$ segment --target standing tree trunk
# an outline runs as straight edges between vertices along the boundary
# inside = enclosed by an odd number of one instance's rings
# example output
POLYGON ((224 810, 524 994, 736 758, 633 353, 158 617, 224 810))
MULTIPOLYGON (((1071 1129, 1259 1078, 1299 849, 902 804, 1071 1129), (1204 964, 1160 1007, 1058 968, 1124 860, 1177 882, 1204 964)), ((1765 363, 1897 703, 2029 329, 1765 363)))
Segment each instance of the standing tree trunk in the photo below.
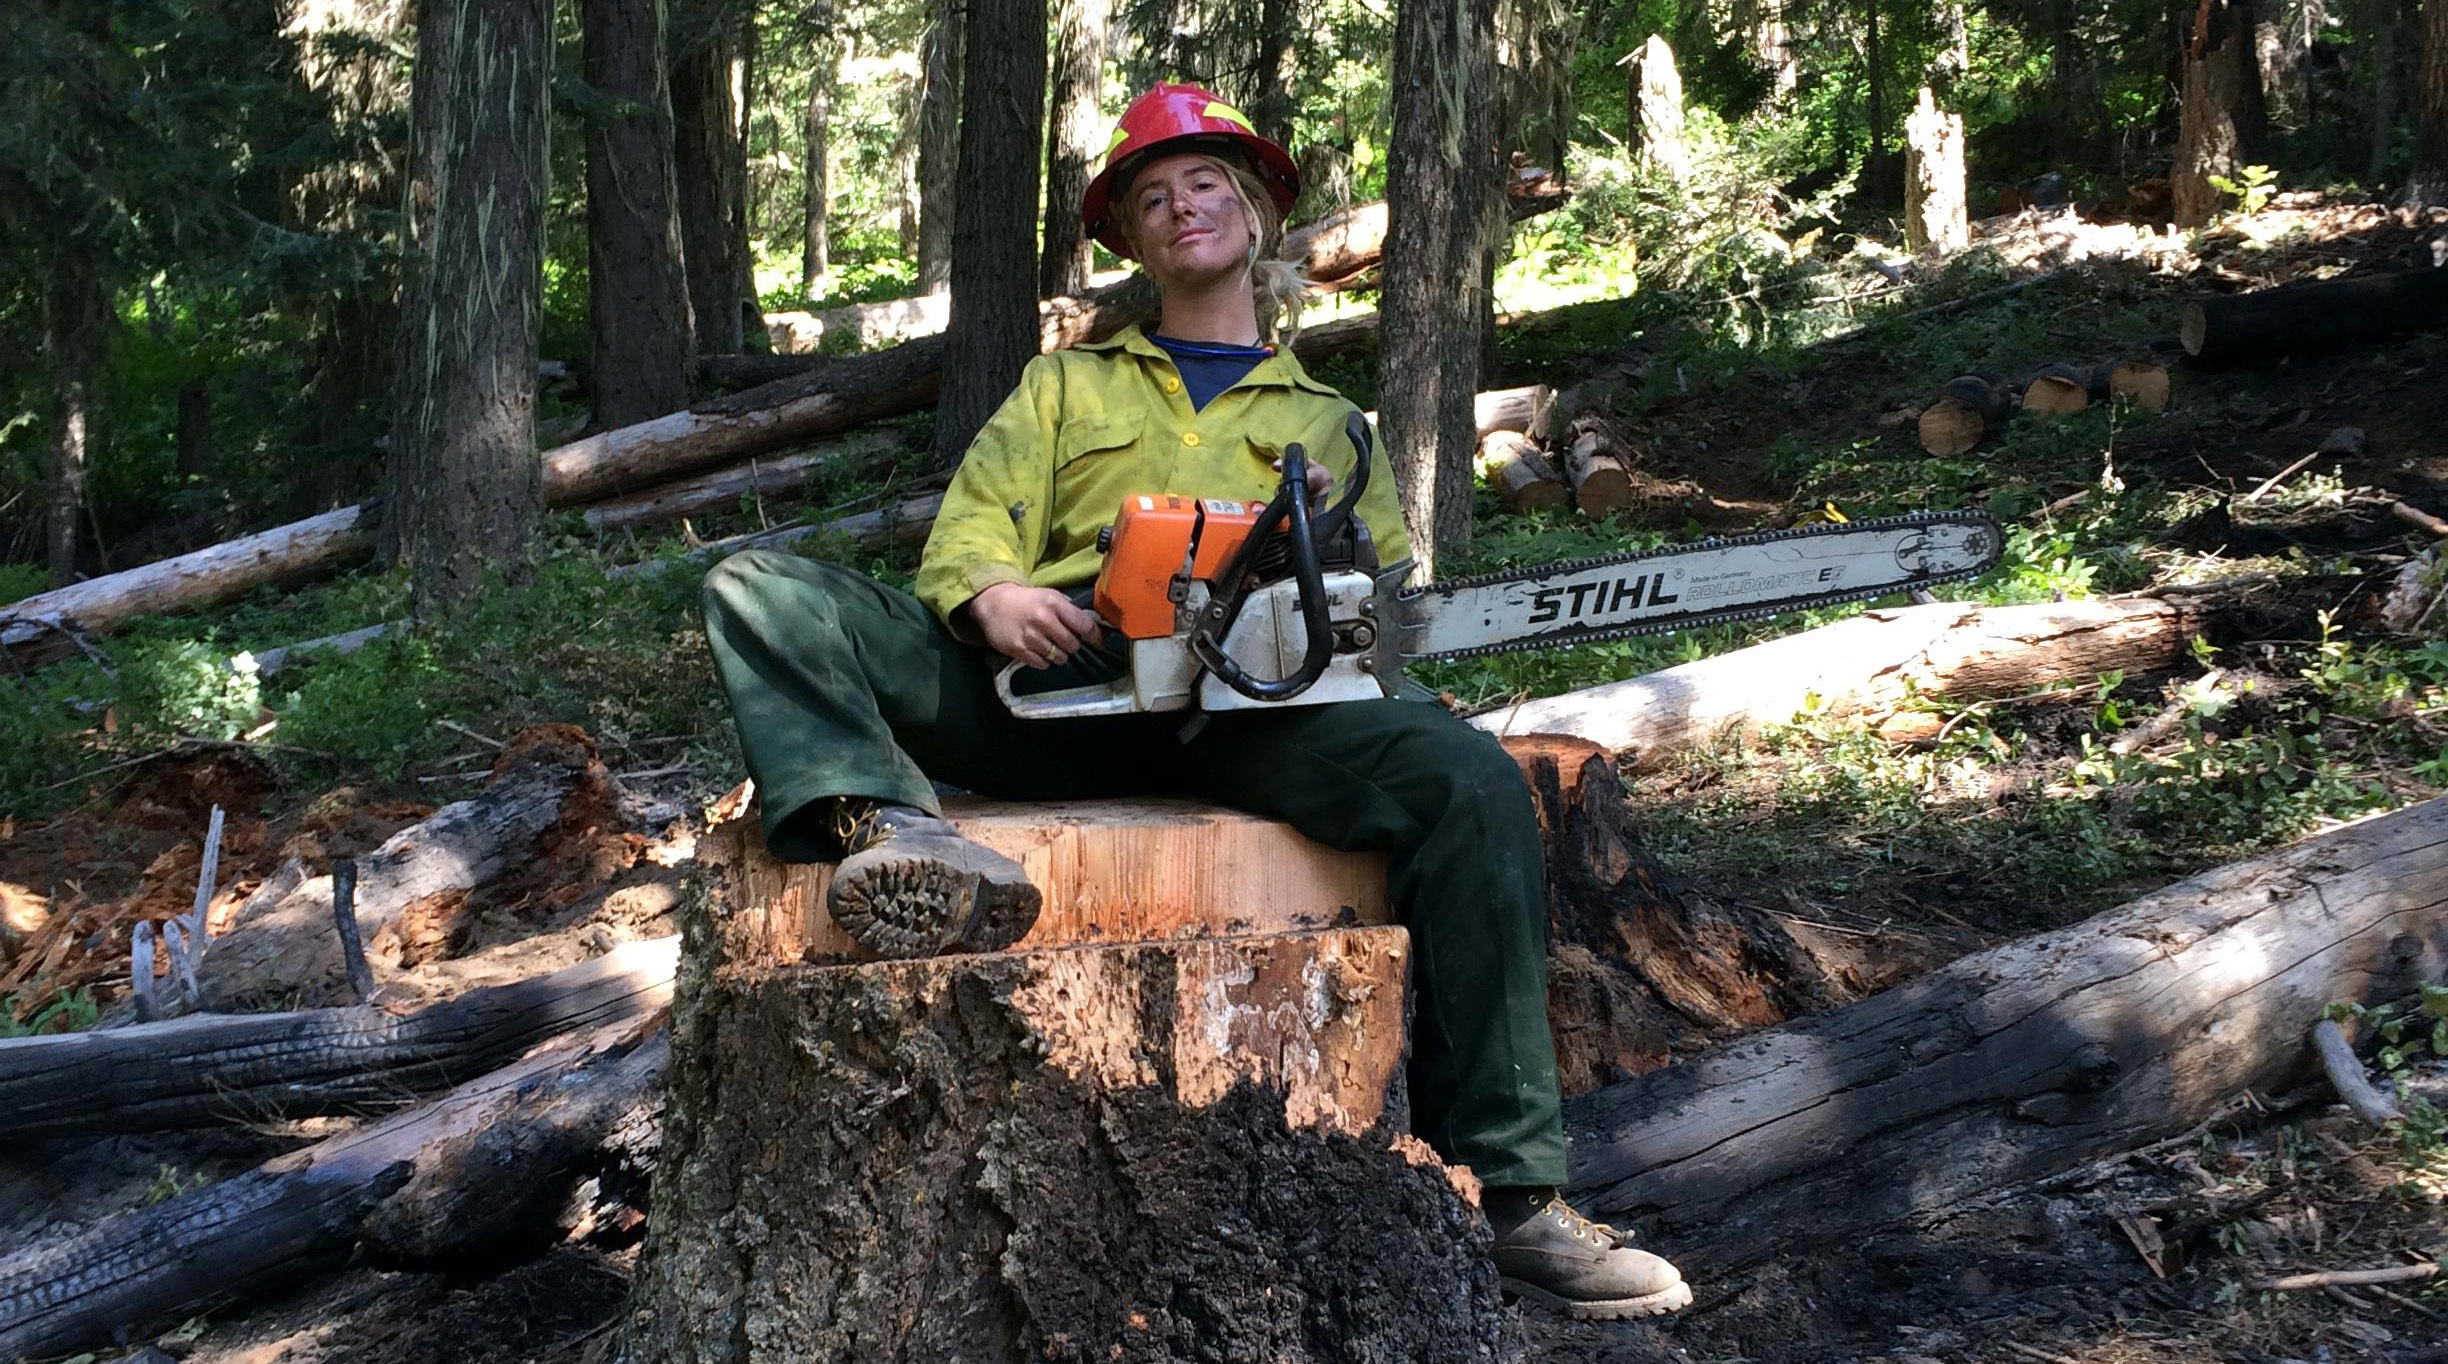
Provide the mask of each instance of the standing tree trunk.
POLYGON ((613 430, 687 407, 693 335, 687 280, 682 259, 662 0, 584 0, 581 17, 583 80, 611 106, 590 119, 587 126, 590 323, 593 339, 593 427, 613 430))
POLYGON ((1286 69, 1294 40, 1295 0, 1261 0, 1259 46, 1252 78, 1252 96, 1248 104, 1256 130, 1279 145, 1289 147, 1293 140, 1294 103, 1286 69))
POLYGON ((45 305, 45 346, 50 362, 54 405, 47 475, 47 564, 54 586, 64 586, 77 580, 82 536, 90 518, 87 488, 93 410, 102 353, 109 324, 107 295, 94 271, 95 262, 70 249, 55 256, 45 305))
POLYGON ((1051 134, 1048 138, 1043 250, 1038 277, 1038 293, 1045 298, 1078 295, 1087 290, 1094 255, 1080 218, 1080 203, 1092 174, 1092 162, 1105 147, 1099 98, 1109 15, 1108 0, 1061 0, 1050 104, 1051 134))
POLYGON ((1792 98, 1798 87, 1799 69, 1792 47, 1792 30, 1787 20, 1784 0, 1743 0, 1736 7, 1737 22, 1743 31, 1752 58, 1769 76, 1768 101, 1779 107, 1792 98))
POLYGON ((1689 157, 1684 135, 1685 115, 1683 88, 1673 51, 1661 34, 1653 34, 1630 60, 1629 86, 1631 132, 1641 155, 1649 164, 1678 182, 1688 177, 1689 157))
POLYGON ((1864 0, 1866 21, 1865 56, 1867 71, 1867 89, 1868 157, 1863 169, 1863 178, 1868 181, 1874 193, 1883 187, 1887 109, 1885 90, 1885 69, 1881 19, 1881 0, 1864 0))
MULTIPOLYGON (((933 17, 920 45, 920 99, 916 131, 918 196, 917 281, 919 294, 939 293, 949 287, 952 273, 953 238, 959 203, 956 187, 960 153, 963 6, 952 0, 932 0, 933 17)), ((1042 52, 1042 30, 1036 40, 1042 52)))
POLYGON ((2368 64, 2371 74, 2367 178, 2376 181, 2383 179, 2391 166, 2397 108, 2399 52, 2402 25, 2399 0, 2366 0, 2368 12, 2364 17, 2364 26, 2370 35, 2368 64))
POLYGON ((961 121, 946 362, 935 433, 935 463, 947 468, 961 457, 974 435, 1014 387, 1021 370, 1040 350, 1036 283, 1035 218, 1046 81, 1046 0, 971 0, 967 16, 961 85, 967 116, 961 121))
POLYGON ((550 0, 432 0, 421 8, 414 94, 407 303, 403 306, 381 540, 384 558, 411 565, 415 607, 423 615, 473 594, 491 569, 521 579, 544 506, 533 426, 547 165, 551 23, 550 0))
POLYGON ((1963 249, 1968 242, 1963 121, 1961 115, 1939 111, 1931 87, 1923 86, 1914 112, 1907 119, 1905 240, 1909 251, 1932 251, 1941 257, 1963 249))
POLYGON ((739 135, 743 117, 736 85, 749 25, 744 0, 708 0, 683 11, 687 21, 677 24, 670 91, 675 125, 675 160, 680 196, 680 228, 697 351, 706 355, 738 354, 744 347, 744 315, 754 296, 747 288, 745 145, 739 135))
POLYGON ((2170 179, 2175 225, 2183 229, 2208 225, 2224 197, 2210 182, 2210 176, 2232 177, 2248 160, 2260 133, 2259 80, 2250 0, 2201 0, 2184 54, 2178 150, 2170 179))
POLYGON ((1482 262, 1501 212, 1502 168, 1492 125, 1493 0, 1405 0, 1398 6, 1393 74, 1394 130, 1388 157, 1388 183, 1410 187, 1392 200, 1384 264, 1379 382, 1382 439, 1397 481, 1420 580, 1433 578, 1437 556, 1468 541, 1476 427, 1472 400, 1478 386, 1485 292, 1482 262))
MULTIPOLYGON (((831 108, 838 76, 838 46, 830 34, 819 43, 804 118, 804 170, 802 290, 812 298, 818 293, 823 279, 829 272, 829 151, 831 108)), ((829 5, 818 19, 830 30, 832 19, 829 5)))
POLYGON ((2422 71, 2414 174, 2409 179, 2406 198, 2413 204, 2431 206, 2448 205, 2448 0, 2429 0, 2425 10, 2422 71))

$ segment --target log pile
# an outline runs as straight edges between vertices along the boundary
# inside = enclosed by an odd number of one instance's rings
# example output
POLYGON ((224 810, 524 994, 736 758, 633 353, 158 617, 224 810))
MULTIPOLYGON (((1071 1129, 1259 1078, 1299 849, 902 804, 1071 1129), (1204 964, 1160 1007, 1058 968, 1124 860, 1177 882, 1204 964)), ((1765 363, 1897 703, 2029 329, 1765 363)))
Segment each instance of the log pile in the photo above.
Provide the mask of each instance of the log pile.
POLYGON ((1949 380, 1917 416, 1917 435, 1925 452, 1945 456, 1966 453, 2002 431, 2019 411, 2045 417, 2084 411, 2095 403, 2121 399, 2150 414, 2166 410, 2172 387, 2166 366, 2141 358, 2118 358, 2091 365, 2058 362, 2039 367, 2011 385, 1978 375, 1965 375, 1949 380))

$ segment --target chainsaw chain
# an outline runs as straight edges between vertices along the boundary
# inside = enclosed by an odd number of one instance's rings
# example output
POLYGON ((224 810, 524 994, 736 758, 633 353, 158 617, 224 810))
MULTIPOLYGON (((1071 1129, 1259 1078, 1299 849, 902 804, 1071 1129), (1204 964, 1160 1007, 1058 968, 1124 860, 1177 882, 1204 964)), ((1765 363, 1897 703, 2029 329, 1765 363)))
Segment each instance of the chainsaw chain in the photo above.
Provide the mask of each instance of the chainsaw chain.
POLYGON ((1428 596, 1678 556, 1694 551, 1750 546, 1836 534, 1910 526, 1949 524, 1986 528, 1993 536, 1989 561, 1973 567, 1936 573, 1905 583, 1892 583, 1829 593, 1809 593, 1765 603, 1675 617, 1671 619, 1555 633, 1404 657, 1406 663, 1447 661, 1539 648, 1578 645, 1767 618, 1799 609, 1844 604, 1974 578, 1994 567, 2002 553, 2003 534, 1993 517, 1977 510, 1909 513, 1849 522, 1837 522, 1701 541, 1482 574, 1407 591, 1401 595, 1405 603, 1428 596))

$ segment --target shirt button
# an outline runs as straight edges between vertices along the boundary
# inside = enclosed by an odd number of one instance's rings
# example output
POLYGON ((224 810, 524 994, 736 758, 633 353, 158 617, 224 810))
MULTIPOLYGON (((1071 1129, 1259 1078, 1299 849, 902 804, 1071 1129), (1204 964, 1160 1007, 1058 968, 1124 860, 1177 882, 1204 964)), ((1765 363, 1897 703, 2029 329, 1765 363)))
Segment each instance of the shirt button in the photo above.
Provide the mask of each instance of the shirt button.
POLYGON ((1199 435, 1195 432, 1185 432, 1182 437, 1182 443, 1189 447, 1195 447, 1201 444, 1199 435))
POLYGON ((1166 393, 1170 394, 1178 392, 1181 388, 1181 383, 1178 378, 1168 377, 1163 382, 1163 388, 1166 393))

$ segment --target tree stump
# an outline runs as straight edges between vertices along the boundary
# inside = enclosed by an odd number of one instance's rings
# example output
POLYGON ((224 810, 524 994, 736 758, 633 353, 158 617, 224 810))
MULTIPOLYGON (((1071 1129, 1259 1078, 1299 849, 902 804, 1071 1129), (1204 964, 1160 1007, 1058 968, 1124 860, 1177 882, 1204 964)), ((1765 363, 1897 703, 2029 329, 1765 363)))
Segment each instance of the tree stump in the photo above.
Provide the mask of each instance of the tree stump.
POLYGON ((1497 1360, 1511 1349, 1473 1184, 1402 1132, 1407 933, 1384 925, 1382 864, 1299 847, 1288 830, 1224 812, 1150 801, 1138 806, 956 808, 962 827, 1017 854, 1049 895, 1029 950, 894 963, 829 964, 819 870, 772 864, 745 820, 713 835, 700 892, 686 911, 663 1154, 627 1348, 640 1364, 738 1364, 758 1360, 1497 1360))
POLYGON ((1905 236, 1907 248, 1915 252, 1933 251, 1942 257, 1963 249, 1968 241, 1967 196, 1962 115, 1938 110, 1931 87, 1922 86, 1917 107, 1906 119, 1906 193, 1905 236))

